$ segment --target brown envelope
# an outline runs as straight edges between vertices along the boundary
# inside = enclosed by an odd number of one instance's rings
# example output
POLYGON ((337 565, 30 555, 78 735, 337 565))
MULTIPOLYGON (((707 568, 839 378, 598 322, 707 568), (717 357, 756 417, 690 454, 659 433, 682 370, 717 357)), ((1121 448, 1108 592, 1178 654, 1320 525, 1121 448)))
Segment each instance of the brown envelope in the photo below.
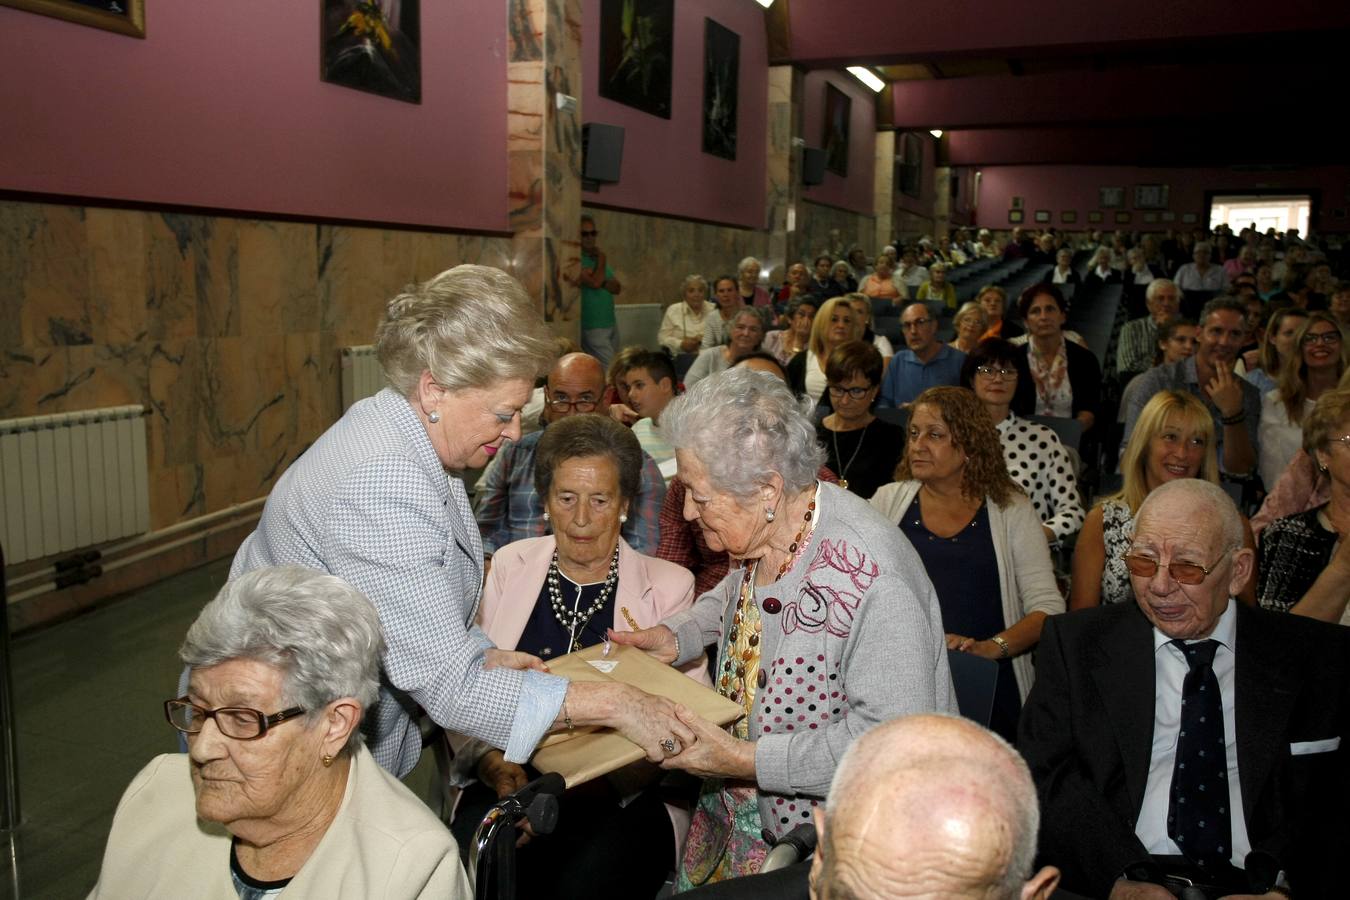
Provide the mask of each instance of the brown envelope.
MULTIPOLYGON (((727 725, 743 716, 741 706, 634 647, 612 643, 609 657, 603 656, 603 643, 548 661, 550 673, 580 682, 620 681, 682 704, 716 725, 727 725), (607 673, 590 664, 593 660, 603 664, 614 663, 607 673)), ((530 762, 541 772, 559 772, 570 788, 645 758, 641 748, 610 728, 588 727, 546 735, 530 762)))

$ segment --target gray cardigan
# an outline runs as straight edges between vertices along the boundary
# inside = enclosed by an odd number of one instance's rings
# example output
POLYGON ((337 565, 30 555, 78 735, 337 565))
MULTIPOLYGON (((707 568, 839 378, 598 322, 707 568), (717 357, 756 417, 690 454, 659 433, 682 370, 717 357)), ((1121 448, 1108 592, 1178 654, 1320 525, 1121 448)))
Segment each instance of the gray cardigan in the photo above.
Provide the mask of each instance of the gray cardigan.
MULTIPOLYGON (((754 590, 764 629, 760 646, 765 685, 757 689, 749 731, 756 744, 756 774, 762 823, 778 837, 811 818, 811 810, 827 793, 838 762, 852 741, 875 724, 906 714, 937 711, 957 714, 937 597, 917 555, 903 536, 860 498, 830 483, 818 485, 818 520, 806 554, 781 580, 754 590), (778 599, 782 611, 772 615, 763 608, 768 598, 778 599)), ((723 624, 733 618, 744 571, 734 568, 722 582, 698 599, 692 608, 664 621, 679 637, 680 665, 696 657, 707 644, 721 643, 723 624)))
MULTIPOLYGON (((1030 613, 1038 611, 1053 615, 1065 612, 1065 604, 1056 584, 1048 544, 1039 519, 1029 499, 1017 492, 1006 508, 989 502, 989 521, 998 570, 1005 627, 1013 625, 1030 613)), ((896 527, 919 489, 920 482, 911 480, 889 484, 879 488, 870 503, 896 527)), ((1022 700, 1026 699, 1034 679, 1034 668, 1029 652, 1012 659, 1012 664, 1022 700)))

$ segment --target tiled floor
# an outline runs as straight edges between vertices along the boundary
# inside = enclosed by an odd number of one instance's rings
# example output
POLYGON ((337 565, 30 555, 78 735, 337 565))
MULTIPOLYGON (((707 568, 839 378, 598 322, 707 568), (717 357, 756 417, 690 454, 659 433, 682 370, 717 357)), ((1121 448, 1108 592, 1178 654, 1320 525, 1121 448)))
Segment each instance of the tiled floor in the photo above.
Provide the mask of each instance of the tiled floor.
MULTIPOLYGON (((174 691, 180 669, 175 652, 196 614, 224 582, 230 561, 226 559, 165 581, 68 622, 14 640, 12 644, 23 824, 10 840, 0 839, 0 898, 83 898, 96 881, 103 848, 117 801, 131 779, 154 755, 176 749, 175 735, 164 720, 161 703, 174 691)), ((430 773, 425 765, 408 779, 414 790, 425 784, 430 773)))

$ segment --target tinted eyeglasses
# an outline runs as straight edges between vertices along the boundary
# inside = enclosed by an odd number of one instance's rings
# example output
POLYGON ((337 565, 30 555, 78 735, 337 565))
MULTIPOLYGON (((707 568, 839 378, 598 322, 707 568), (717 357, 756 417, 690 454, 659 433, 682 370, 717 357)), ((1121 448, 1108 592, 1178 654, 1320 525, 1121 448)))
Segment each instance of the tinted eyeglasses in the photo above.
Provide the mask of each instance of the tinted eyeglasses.
POLYGON ((195 734, 201 732, 207 719, 214 719, 219 730, 225 736, 240 740, 252 740, 260 738, 272 727, 302 715, 307 711, 300 707, 292 707, 270 715, 255 709, 239 707, 204 708, 192 703, 185 697, 165 701, 164 710, 168 722, 179 731, 188 734, 195 734))
MULTIPOLYGON (((1167 568, 1170 575, 1177 583, 1187 585, 1200 585, 1231 550, 1225 550, 1222 555, 1207 567, 1195 563, 1175 562, 1169 563, 1167 568)), ((1122 558, 1131 575, 1144 578, 1151 578, 1157 573, 1160 563, 1155 559, 1139 555, 1125 554, 1122 558)))

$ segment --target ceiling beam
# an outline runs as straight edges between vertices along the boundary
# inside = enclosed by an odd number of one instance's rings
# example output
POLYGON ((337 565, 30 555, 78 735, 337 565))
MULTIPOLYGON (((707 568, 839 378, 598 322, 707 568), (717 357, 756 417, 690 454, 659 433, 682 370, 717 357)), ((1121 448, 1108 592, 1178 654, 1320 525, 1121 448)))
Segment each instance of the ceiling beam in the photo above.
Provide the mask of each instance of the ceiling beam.
POLYGON ((952 166, 1022 165, 1122 165, 1155 166, 1300 165, 1343 164, 1345 154, 1332 143, 1310 131, 1301 135, 1280 130, 1251 128, 1249 123, 1236 121, 1223 125, 1170 125, 1164 132, 1130 125, 1112 126, 1066 126, 1014 129, 981 129, 945 131, 944 139, 952 166))

